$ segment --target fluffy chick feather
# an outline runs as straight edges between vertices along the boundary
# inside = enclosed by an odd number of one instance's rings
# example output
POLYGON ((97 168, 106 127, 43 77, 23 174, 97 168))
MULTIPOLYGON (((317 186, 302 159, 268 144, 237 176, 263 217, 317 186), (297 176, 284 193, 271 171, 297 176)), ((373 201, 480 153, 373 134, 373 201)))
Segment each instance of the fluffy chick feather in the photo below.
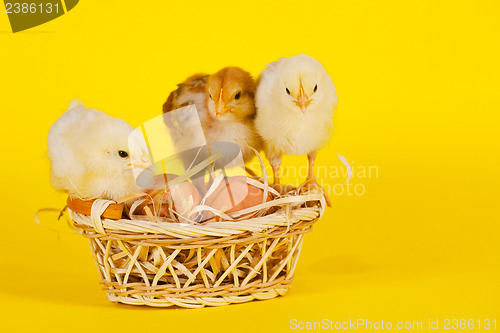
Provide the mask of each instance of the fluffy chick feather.
POLYGON ((51 165, 51 182, 56 189, 64 191, 75 197, 83 199, 92 199, 99 198, 115 200, 128 194, 142 191, 136 184, 132 171, 132 164, 146 167, 149 162, 146 143, 136 136, 136 141, 132 142, 133 154, 129 150, 129 136, 134 129, 123 120, 112 117, 98 110, 88 109, 79 101, 75 100, 70 105, 69 109, 51 126, 48 136, 48 155, 51 165))
POLYGON ((333 127, 333 111, 337 104, 337 95, 335 87, 330 77, 319 61, 309 56, 302 54, 288 58, 283 58, 276 62, 270 63, 260 76, 256 94, 257 115, 255 125, 264 142, 264 149, 274 171, 274 183, 279 183, 279 169, 282 154, 302 155, 306 154, 309 158, 309 170, 308 181, 313 178, 313 166, 316 152, 328 142, 331 136, 333 127))
MULTIPOLYGON (((163 106, 164 120, 174 144, 174 148, 179 152, 185 150, 205 144, 205 138, 203 132, 202 125, 208 117, 206 85, 209 75, 203 74, 195 74, 178 85, 177 89, 171 92, 163 106), (180 112, 168 113, 171 111, 195 104, 198 116, 197 117, 191 112, 180 112)), ((183 162, 186 169, 192 162, 188 157, 183 162)))
POLYGON ((188 78, 183 82, 178 85, 177 89, 171 92, 163 106, 163 113, 165 113, 189 105, 194 104, 197 110, 200 122, 204 122, 208 116, 206 86, 209 75, 203 74, 195 74, 188 78))

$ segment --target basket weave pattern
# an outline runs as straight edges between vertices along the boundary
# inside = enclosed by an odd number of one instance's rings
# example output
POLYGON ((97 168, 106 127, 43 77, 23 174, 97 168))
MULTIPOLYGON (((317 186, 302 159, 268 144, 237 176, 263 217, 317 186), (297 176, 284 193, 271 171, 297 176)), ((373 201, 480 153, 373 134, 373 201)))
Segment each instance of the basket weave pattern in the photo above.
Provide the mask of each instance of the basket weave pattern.
POLYGON ((145 305, 162 307, 175 306, 190 308, 225 305, 272 298, 286 293, 291 283, 300 253, 304 235, 311 230, 313 224, 323 213, 324 198, 320 193, 294 197, 295 204, 283 207, 271 214, 244 220, 201 224, 190 224, 123 219, 119 220, 101 219, 102 212, 114 201, 98 200, 93 203, 91 216, 69 211, 74 225, 90 240, 91 249, 101 278, 101 283, 110 301, 138 305, 145 305))

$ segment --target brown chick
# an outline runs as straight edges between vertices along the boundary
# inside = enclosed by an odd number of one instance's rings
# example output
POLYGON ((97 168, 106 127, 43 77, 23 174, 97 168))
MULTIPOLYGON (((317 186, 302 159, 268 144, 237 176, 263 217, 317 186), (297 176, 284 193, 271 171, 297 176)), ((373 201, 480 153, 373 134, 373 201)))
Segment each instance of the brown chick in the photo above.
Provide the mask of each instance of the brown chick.
MULTIPOLYGON (((212 75, 196 74, 190 77, 180 84, 177 89, 171 92, 163 106, 164 113, 192 104, 195 104, 204 133, 207 142, 231 142, 239 144, 245 163, 253 157, 253 153, 247 145, 259 150, 261 146, 260 138, 254 128, 255 108, 254 100, 256 88, 255 81, 249 73, 237 67, 226 67, 212 75)), ((183 119, 184 124, 189 124, 183 119)))
MULTIPOLYGON (((194 104, 196 108, 206 142, 231 142, 236 144, 241 148, 243 161, 248 162, 254 155, 252 151, 246 144, 260 151, 261 145, 260 137, 254 129, 255 107, 254 99, 256 88, 255 82, 249 73, 237 67, 227 67, 212 75, 195 74, 179 84, 177 89, 171 92, 163 106, 163 113, 194 104)), ((176 119, 187 114, 181 114, 165 120, 168 130, 177 134, 173 136, 176 147, 187 147, 188 143, 184 140, 194 140, 190 138, 200 137, 194 132, 199 131, 198 119, 176 119), (176 137, 179 142, 175 142, 176 137)), ((196 186, 203 194, 210 184, 204 183, 201 173, 194 176, 196 186)), ((192 164, 194 156, 184 156, 183 163, 186 168, 192 164)), ((245 168, 251 176, 256 176, 251 169, 245 168)), ((196 159, 204 159, 203 155, 196 155, 196 159)))
MULTIPOLYGON (((181 152, 189 147, 206 144, 204 138, 199 135, 200 128, 208 116, 206 85, 209 75, 200 73, 190 76, 183 82, 178 85, 177 89, 171 92, 163 106, 164 120, 175 146, 180 154, 181 152), (168 112, 193 104, 196 106, 198 117, 194 117, 191 112, 185 112, 168 114, 168 112)), ((193 176, 193 183, 201 193, 205 193, 209 184, 206 184, 204 178, 204 171, 193 176)), ((193 156, 189 155, 181 155, 181 160, 185 170, 192 165, 194 159, 199 157, 196 154, 193 156)))
POLYGON ((202 123, 206 138, 208 142, 232 142, 239 145, 245 162, 249 161, 254 155, 249 146, 257 150, 261 149, 261 143, 260 138, 255 129, 254 122, 256 112, 255 105, 255 99, 256 85, 254 80, 250 74, 242 69, 237 67, 227 67, 208 77, 207 84, 207 100, 208 116, 202 123))
POLYGON ((208 114, 207 105, 207 94, 206 85, 209 75, 203 74, 202 73, 193 75, 178 85, 178 88, 170 93, 166 101, 163 106, 163 114, 173 110, 193 104, 195 104, 202 125, 206 119, 208 114))

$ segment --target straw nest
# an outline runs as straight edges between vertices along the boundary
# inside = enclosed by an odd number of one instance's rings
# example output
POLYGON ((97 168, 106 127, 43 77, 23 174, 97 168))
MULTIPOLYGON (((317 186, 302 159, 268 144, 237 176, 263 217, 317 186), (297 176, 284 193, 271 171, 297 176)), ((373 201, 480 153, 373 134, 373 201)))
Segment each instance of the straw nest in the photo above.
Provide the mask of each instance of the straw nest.
POLYGON ((131 206, 128 217, 115 220, 103 216, 116 202, 108 200, 93 200, 89 216, 68 208, 73 226, 89 239, 92 251, 101 279, 101 283, 110 301, 136 305, 163 307, 175 306, 189 308, 225 305, 272 298, 286 293, 291 283, 300 253, 304 235, 311 230, 313 223, 322 216, 325 204, 323 193, 317 189, 292 189, 281 195, 267 184, 267 178, 264 183, 248 178, 248 183, 260 187, 271 200, 243 211, 226 214, 219 212, 213 219, 200 223, 191 223, 179 216, 156 217, 150 215, 138 215, 134 212, 146 203, 148 198, 138 198, 131 206))

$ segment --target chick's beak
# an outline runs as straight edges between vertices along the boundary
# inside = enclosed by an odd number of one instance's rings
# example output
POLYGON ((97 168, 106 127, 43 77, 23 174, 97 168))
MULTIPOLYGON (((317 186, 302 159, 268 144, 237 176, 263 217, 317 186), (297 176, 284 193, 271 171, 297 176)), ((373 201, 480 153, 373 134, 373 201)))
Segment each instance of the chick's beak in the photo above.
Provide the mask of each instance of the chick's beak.
POLYGON ((219 118, 228 112, 232 111, 233 107, 231 106, 226 105, 226 104, 223 97, 223 90, 221 87, 218 100, 216 104, 216 117, 219 118))
POLYGON ((308 106, 311 102, 311 101, 307 95, 305 93, 302 84, 300 84, 299 96, 297 98, 294 102, 301 110, 304 114, 306 111, 308 106))

